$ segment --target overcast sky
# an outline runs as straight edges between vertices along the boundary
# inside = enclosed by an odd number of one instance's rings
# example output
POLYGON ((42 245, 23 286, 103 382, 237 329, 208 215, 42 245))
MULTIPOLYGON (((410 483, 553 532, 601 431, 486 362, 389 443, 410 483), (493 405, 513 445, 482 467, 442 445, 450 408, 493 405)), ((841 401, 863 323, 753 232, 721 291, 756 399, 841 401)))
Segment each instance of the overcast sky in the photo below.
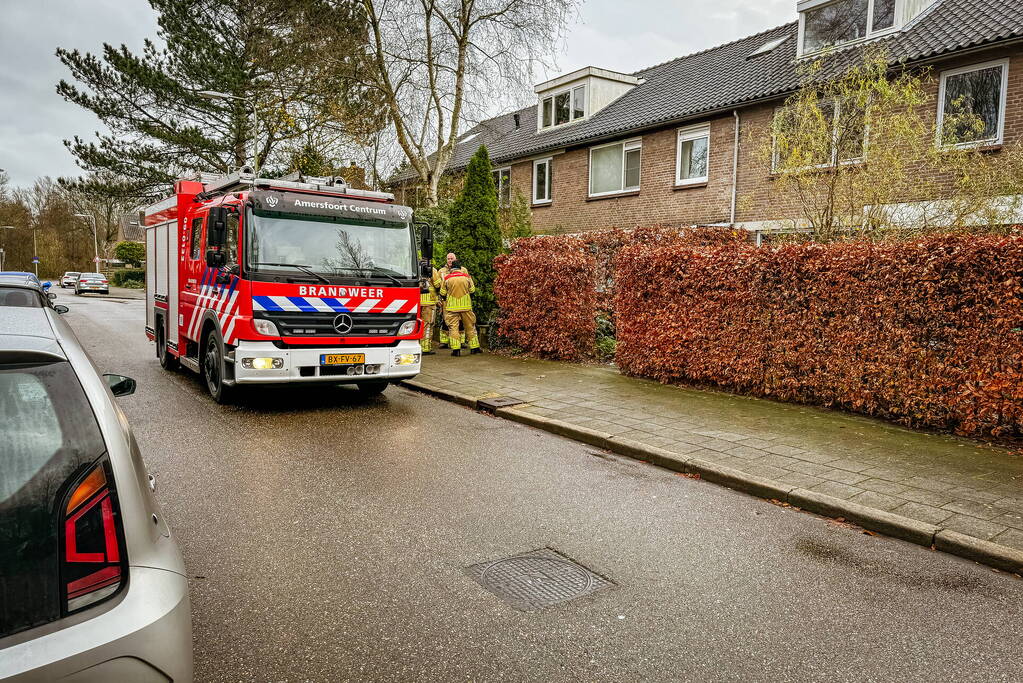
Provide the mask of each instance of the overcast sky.
MULTIPOLYGON (((146 36, 155 36, 155 16, 145 0, 3 0, 3 13, 0 17, 0 168, 6 169, 14 185, 27 185, 40 175, 60 176, 80 173, 61 141, 77 135, 91 139, 101 124, 91 113, 63 101, 55 92, 55 83, 69 75, 54 55, 57 46, 98 53, 103 43, 126 44, 137 52, 146 36)), ((795 0, 587 0, 569 32, 564 52, 558 56, 558 74, 591 65, 624 72, 630 72, 770 28, 795 19, 795 0)))

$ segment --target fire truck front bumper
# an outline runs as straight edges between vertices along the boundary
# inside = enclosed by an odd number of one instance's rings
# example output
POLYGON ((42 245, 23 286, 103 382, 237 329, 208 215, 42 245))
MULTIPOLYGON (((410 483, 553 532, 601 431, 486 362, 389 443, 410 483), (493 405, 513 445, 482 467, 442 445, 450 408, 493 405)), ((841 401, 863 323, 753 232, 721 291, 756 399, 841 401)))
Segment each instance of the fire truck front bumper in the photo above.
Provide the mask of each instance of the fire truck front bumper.
POLYGON ((421 371, 421 347, 416 340, 404 340, 392 347, 376 347, 300 348, 280 349, 269 342, 242 341, 229 356, 234 365, 234 379, 236 384, 311 382, 351 383, 380 379, 392 381, 413 377, 421 371))

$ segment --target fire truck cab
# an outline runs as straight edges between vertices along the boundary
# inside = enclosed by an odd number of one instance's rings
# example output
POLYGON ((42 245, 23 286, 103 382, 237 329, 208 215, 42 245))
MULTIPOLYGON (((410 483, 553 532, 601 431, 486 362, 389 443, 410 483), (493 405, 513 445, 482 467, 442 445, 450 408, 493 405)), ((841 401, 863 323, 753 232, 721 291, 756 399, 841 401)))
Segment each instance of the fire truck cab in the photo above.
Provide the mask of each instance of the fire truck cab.
POLYGON ((180 365, 202 375, 213 399, 222 403, 242 385, 301 382, 355 383, 366 394, 378 394, 392 381, 415 376, 420 371, 422 322, 419 316, 421 261, 432 257, 430 226, 422 226, 422 242, 417 244, 412 208, 394 204, 392 194, 352 189, 336 178, 262 179, 245 170, 223 176, 204 176, 175 182, 174 194, 144 210, 147 253, 146 292, 146 334, 155 344, 160 366, 172 371, 180 365))

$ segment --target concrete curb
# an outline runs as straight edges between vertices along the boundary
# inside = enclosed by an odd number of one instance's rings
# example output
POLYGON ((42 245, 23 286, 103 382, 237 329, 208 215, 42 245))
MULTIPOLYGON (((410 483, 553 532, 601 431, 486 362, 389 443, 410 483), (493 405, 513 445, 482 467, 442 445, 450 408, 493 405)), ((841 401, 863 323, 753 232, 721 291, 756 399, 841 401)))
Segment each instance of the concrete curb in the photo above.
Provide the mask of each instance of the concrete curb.
MULTIPOLYGON (((741 471, 643 444, 635 441, 508 407, 496 409, 494 415, 681 473, 699 475, 701 479, 762 498, 780 501, 801 509, 828 517, 843 518, 866 529, 952 554, 1011 573, 1023 574, 1023 551, 973 537, 899 515, 746 473, 741 471)), ((435 388, 417 380, 402 380, 404 386, 476 409, 476 399, 453 391, 435 388)))
POLYGON ((457 403, 475 410, 477 407, 477 401, 475 397, 448 390, 440 389, 436 388, 414 379, 401 380, 401 384, 412 389, 457 403))
POLYGON ((1023 552, 994 543, 949 530, 941 530, 936 534, 934 544, 936 549, 961 556, 996 568, 1010 573, 1023 574, 1023 552))

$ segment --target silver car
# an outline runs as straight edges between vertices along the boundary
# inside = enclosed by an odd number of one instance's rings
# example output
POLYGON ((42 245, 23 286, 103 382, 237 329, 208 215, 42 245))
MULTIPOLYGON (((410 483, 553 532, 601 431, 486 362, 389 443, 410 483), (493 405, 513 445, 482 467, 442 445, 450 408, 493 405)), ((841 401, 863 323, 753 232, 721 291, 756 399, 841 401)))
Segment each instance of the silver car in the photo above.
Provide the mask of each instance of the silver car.
POLYGON ((149 475, 126 420, 113 397, 134 392, 134 379, 116 375, 100 376, 57 309, 28 285, 0 283, 0 681, 66 681, 80 683, 123 681, 192 681, 192 652, 190 605, 184 563, 154 496, 155 480, 149 475))
POLYGON ((91 292, 109 294, 109 283, 107 277, 100 273, 88 273, 84 272, 80 274, 75 282, 75 294, 78 295, 91 292))

